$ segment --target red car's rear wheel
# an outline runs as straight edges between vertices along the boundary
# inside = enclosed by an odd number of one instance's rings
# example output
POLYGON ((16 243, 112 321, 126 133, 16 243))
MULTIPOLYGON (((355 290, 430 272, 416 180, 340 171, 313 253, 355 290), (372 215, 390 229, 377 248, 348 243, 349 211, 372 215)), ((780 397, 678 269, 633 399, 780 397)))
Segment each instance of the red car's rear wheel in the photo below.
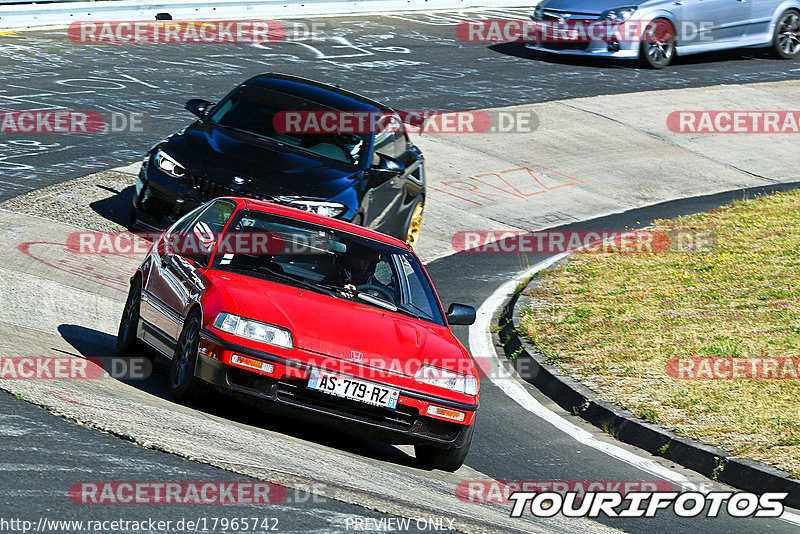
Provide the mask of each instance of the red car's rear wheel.
POLYGON ((136 335, 140 316, 141 292, 141 281, 137 278, 131 285, 130 289, 119 325, 116 348, 117 354, 121 356, 134 356, 141 347, 136 335))

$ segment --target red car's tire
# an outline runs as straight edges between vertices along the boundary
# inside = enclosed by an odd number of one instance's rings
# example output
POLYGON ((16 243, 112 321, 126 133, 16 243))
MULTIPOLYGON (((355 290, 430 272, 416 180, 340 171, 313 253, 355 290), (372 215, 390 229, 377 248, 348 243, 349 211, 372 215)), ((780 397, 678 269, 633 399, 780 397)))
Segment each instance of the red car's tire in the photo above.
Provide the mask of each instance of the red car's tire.
POLYGON ((206 384, 194 375, 197 363, 201 324, 201 317, 199 313, 192 313, 186 320, 174 352, 169 373, 169 388, 172 397, 177 400, 189 400, 198 398, 207 391, 206 384))
POLYGON ((135 356, 145 353, 144 349, 136 336, 140 316, 141 294, 141 280, 137 277, 131 285, 119 326, 116 347, 116 353, 120 356, 128 357, 135 356))
POLYGON ((453 472, 459 469, 463 464, 469 451, 473 436, 474 430, 474 423, 469 429, 465 437, 464 443, 460 446, 448 448, 439 448, 435 446, 420 444, 415 446, 415 455, 418 462, 423 465, 430 468, 453 472))

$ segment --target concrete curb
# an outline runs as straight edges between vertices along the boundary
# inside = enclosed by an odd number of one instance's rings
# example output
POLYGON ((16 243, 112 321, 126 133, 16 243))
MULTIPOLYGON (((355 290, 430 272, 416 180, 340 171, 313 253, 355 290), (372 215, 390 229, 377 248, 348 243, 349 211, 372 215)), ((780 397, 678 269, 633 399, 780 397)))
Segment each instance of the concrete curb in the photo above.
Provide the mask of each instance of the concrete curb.
MULTIPOLYGON (((596 394, 580 383, 560 373, 557 367, 544 362, 544 358, 535 347, 517 333, 521 311, 531 299, 521 293, 525 288, 516 293, 503 308, 499 322, 500 330, 499 334, 505 355, 523 379, 535 386, 561 407, 612 434, 619 440, 645 450, 650 453, 667 459, 708 477, 742 490, 760 494, 766 492, 788 492, 784 505, 800 509, 800 480, 791 479, 785 471, 749 459, 731 458, 727 451, 693 440, 679 437, 667 430, 637 418, 631 413, 607 402, 600 400, 596 394)), ((537 274, 526 287, 539 279, 537 274)))
POLYGON ((153 21, 157 13, 167 12, 176 20, 193 20, 254 19, 268 17, 299 17, 317 15, 340 15, 344 14, 502 7, 523 7, 527 5, 517 0, 306 0, 300 3, 278 0, 116 0, 108 2, 82 1, 76 2, 55 2, 51 4, 9 5, 0 5, 0 28, 27 28, 69 24, 76 21, 102 21, 106 20, 153 21))

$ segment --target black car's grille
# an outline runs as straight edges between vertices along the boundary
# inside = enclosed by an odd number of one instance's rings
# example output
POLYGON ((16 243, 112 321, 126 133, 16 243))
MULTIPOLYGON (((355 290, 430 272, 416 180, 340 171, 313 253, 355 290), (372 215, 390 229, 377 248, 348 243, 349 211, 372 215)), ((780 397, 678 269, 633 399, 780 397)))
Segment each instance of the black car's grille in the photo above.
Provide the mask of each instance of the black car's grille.
POLYGON ((216 180, 202 176, 192 176, 192 188, 200 198, 201 201, 206 201, 225 196, 232 196, 249 198, 263 200, 271 200, 270 196, 260 192, 244 187, 239 187, 232 184, 224 184, 216 180))
POLYGON ((303 381, 280 380, 277 386, 277 395, 278 399, 304 406, 332 413, 346 415, 363 421, 377 424, 381 426, 403 431, 410 430, 419 412, 409 407, 398 404, 397 409, 393 410, 356 402, 307 389, 303 381))

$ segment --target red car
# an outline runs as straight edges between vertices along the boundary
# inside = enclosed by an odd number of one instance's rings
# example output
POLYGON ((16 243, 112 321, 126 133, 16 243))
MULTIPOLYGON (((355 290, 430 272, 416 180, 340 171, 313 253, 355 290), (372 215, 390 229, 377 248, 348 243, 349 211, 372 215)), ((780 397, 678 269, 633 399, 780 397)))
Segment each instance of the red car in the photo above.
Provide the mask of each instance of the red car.
POLYGON ((161 236, 133 277, 119 330, 117 345, 119 354, 132 355, 145 344, 171 360, 169 386, 176 400, 198 396, 208 387, 268 401, 269 406, 319 421, 366 430, 368 435, 390 443, 415 445, 417 460, 430 467, 456 471, 463 463, 472 439, 480 389, 476 366, 467 351, 448 327, 474 323, 475 309, 454 303, 446 314, 424 268, 410 246, 394 238, 346 222, 287 207, 249 199, 219 198, 203 205, 181 218, 161 236))

